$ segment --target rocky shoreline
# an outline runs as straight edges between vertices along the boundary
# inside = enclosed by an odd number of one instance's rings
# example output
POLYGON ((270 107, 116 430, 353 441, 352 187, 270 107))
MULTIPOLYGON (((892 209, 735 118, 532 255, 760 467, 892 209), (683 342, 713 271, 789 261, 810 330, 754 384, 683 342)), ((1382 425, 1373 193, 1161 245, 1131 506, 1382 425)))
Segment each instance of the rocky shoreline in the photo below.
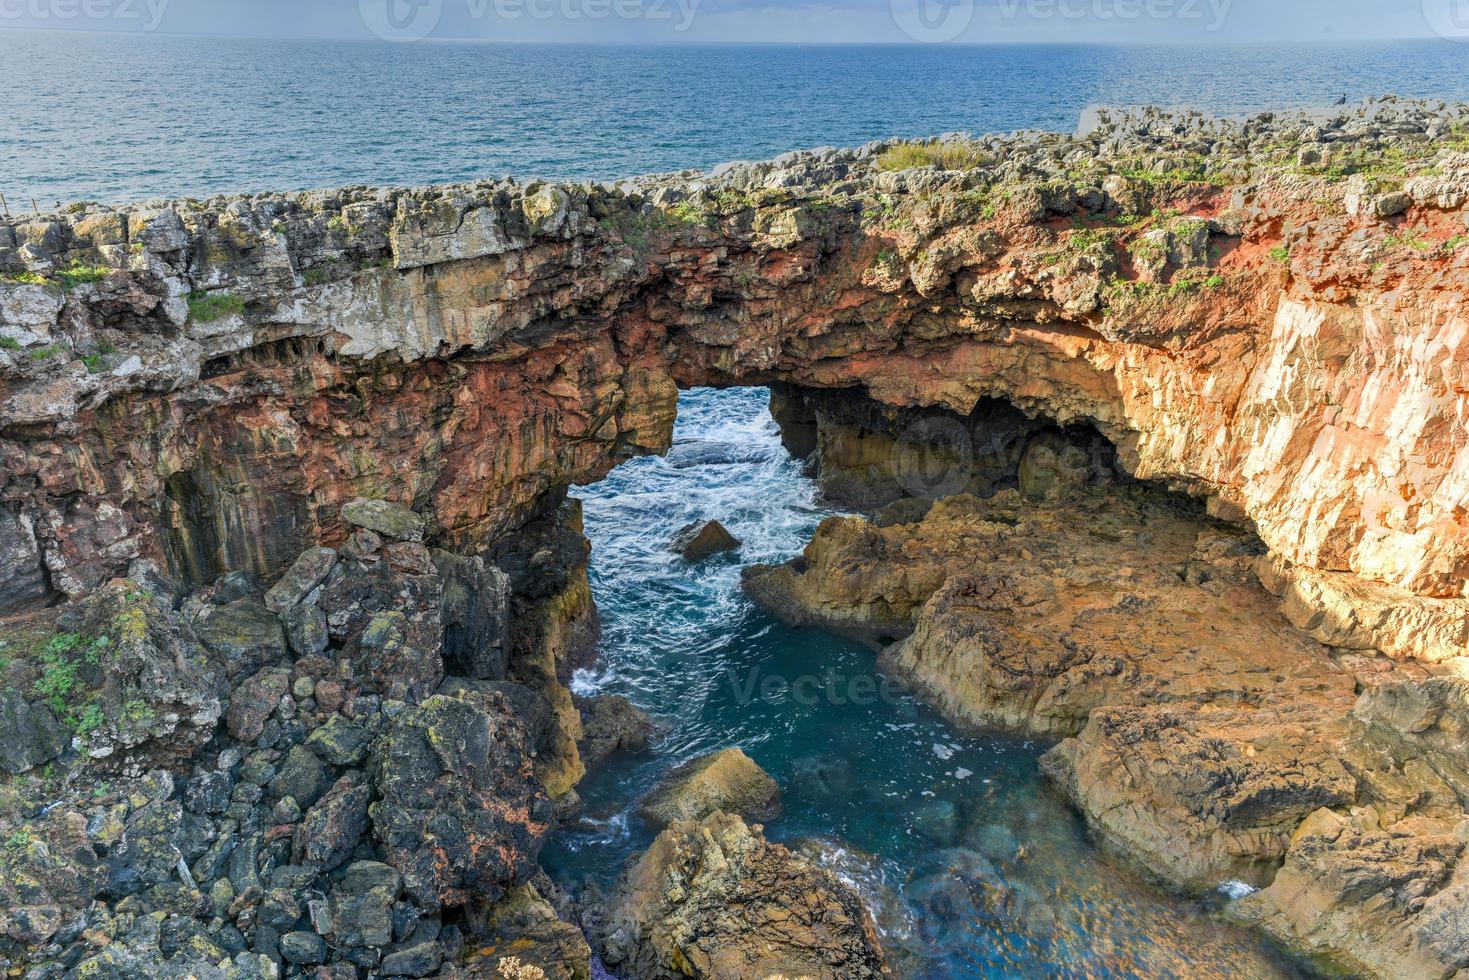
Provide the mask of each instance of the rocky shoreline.
MULTIPOLYGON (((1452 976, 1469 969, 1465 657, 1469 654, 1469 442, 1463 290, 1469 276, 1469 108, 1387 100, 1330 113, 1224 120, 1152 110, 1104 113, 1077 136, 1033 133, 792 153, 773 161, 597 185, 504 182, 73 208, 0 226, 0 952, 15 976, 590 977, 596 951, 630 976, 888 976, 868 913, 840 880, 760 834, 779 806, 765 773, 729 754, 697 762, 644 804, 667 828, 606 898, 573 902, 535 864, 545 834, 577 811, 576 783, 611 753, 647 745, 648 723, 630 704, 573 698, 569 675, 595 657, 597 623, 578 508, 566 491, 634 455, 667 450, 680 387, 769 384, 784 439, 833 497, 872 516, 830 520, 796 563, 747 571, 747 591, 783 619, 865 639, 884 664, 960 724, 1061 738, 1042 765, 1105 845, 1181 890, 1251 884, 1238 913, 1293 947, 1376 976, 1452 976)), ((677 543, 692 559, 739 545, 709 524, 677 543)))

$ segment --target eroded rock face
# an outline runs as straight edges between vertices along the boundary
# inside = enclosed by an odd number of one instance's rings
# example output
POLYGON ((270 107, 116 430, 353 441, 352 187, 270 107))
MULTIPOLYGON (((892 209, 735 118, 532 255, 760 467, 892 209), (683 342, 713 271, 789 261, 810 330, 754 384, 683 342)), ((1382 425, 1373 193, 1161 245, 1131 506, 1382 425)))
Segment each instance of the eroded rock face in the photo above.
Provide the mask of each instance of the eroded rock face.
POLYGON ((857 896, 832 875, 770 842, 736 816, 716 812, 701 821, 676 822, 663 832, 629 870, 609 904, 601 951, 607 963, 627 975, 648 978, 736 978, 780 976, 838 980, 891 976, 871 921, 857 896))
MULTIPOLYGON (((810 389, 859 389, 893 412, 945 408, 967 419, 982 405, 1096 427, 1135 476, 1169 478, 1252 520, 1271 551, 1299 567, 1393 585, 1416 597, 1462 600, 1469 574, 1461 365, 1468 363, 1462 305, 1465 158, 1444 141, 1462 110, 1389 101, 1321 120, 1281 115, 1244 122, 1115 113, 1078 136, 986 137, 971 171, 882 170, 879 145, 607 186, 486 183, 403 191, 350 190, 82 211, 27 221, 20 247, 0 247, 0 271, 94 263, 116 271, 74 288, 0 280, 0 330, 22 349, 0 353, 0 504, 34 531, 36 559, 7 532, 5 602, 36 601, 38 560, 50 590, 81 596, 141 555, 163 562, 188 585, 243 566, 274 577, 308 544, 338 545, 348 534, 339 506, 357 499, 408 508, 424 522, 389 532, 476 550, 528 522, 568 483, 590 481, 627 456, 667 448, 678 385, 784 382, 810 389), (1403 192, 1326 178, 1332 158, 1408 160, 1403 192), (1309 123, 1331 137, 1306 158, 1286 151, 1309 123), (1140 157, 1159 161, 1156 180, 1123 175, 1140 157)), ((811 448, 871 498, 907 489, 837 427, 811 448)), ((964 490, 986 493, 990 461, 1013 462, 1018 442, 965 447, 964 490)), ((905 424, 879 439, 903 446, 905 424)), ((1463 622, 1462 603, 1436 614, 1463 622)))

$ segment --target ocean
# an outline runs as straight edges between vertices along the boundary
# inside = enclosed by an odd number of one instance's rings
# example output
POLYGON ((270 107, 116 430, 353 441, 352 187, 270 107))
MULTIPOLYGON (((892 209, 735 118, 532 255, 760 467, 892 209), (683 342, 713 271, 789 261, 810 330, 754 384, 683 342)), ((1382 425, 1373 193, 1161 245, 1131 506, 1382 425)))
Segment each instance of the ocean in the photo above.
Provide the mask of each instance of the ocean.
POLYGON ((0 31, 0 61, 15 84, 0 119, 0 189, 14 211, 86 199, 118 204, 154 198, 305 189, 351 184, 409 185, 503 176, 602 180, 772 156, 793 148, 859 144, 876 138, 1037 128, 1071 131, 1087 104, 1184 104, 1225 114, 1330 104, 1342 93, 1354 100, 1380 94, 1469 100, 1469 46, 1446 41, 1335 45, 1167 46, 601 46, 296 41, 0 31))

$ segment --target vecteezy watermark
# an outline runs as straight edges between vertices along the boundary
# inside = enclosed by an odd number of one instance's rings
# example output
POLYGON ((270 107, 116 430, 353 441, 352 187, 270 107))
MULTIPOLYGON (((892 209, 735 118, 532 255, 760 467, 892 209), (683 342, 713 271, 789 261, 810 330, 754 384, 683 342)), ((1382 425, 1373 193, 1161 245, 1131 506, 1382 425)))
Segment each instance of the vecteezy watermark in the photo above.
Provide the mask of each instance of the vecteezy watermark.
POLYGON ((170 0, 0 0, 0 22, 25 21, 29 24, 43 25, 52 22, 61 24, 80 21, 99 23, 114 22, 146 32, 153 32, 161 25, 170 0))
MULTIPOLYGON (((599 21, 611 19, 665 22, 676 32, 686 31, 692 24, 701 0, 450 0, 462 6, 463 16, 470 22, 534 20, 599 21)), ((377 37, 391 42, 410 42, 426 39, 444 19, 446 0, 359 0, 359 10, 363 24, 377 37)))
POLYGON ((927 43, 940 43, 955 40, 967 30, 974 17, 975 0, 890 0, 890 8, 895 23, 904 34, 916 41, 927 43))
POLYGON ((896 704, 911 700, 911 696, 896 679, 864 673, 845 674, 830 667, 820 674, 805 674, 794 676, 763 672, 758 666, 743 672, 729 669, 727 678, 736 703, 741 706, 747 706, 757 700, 775 702, 788 699, 803 707, 810 707, 823 703, 838 706, 867 706, 879 703, 896 704))
MULTIPOLYGON (((1224 26, 1235 0, 995 0, 995 11, 1001 22, 1093 21, 1101 24, 1150 20, 1192 22, 1211 34, 1224 26)), ((974 19, 977 0, 890 0, 891 12, 895 23, 904 34, 916 41, 932 43, 956 40, 969 28, 974 19)), ((1469 2, 1465 0, 1447 0, 1451 2, 1469 2)))
POLYGON ((1425 21, 1431 30, 1437 35, 1446 39, 1458 41, 1469 41, 1469 0, 1422 0, 1422 8, 1425 21))

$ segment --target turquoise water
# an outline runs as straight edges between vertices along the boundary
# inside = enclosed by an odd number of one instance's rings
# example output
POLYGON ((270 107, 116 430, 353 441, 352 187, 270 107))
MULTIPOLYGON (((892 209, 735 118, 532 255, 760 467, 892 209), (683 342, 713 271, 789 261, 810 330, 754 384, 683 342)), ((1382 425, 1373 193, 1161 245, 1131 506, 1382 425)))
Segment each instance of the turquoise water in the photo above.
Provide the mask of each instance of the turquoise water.
POLYGON ((574 491, 584 502, 594 592, 605 623, 600 664, 574 678, 579 691, 623 694, 664 721, 669 730, 649 755, 616 757, 582 784, 587 818, 552 838, 542 862, 564 885, 607 884, 652 835, 631 811, 633 802, 672 765, 717 748, 738 744, 775 777, 783 789, 785 814, 767 828, 770 836, 823 860, 858 887, 873 910, 898 970, 906 977, 1096 976, 1265 977, 1290 975, 1293 968, 1254 936, 1227 925, 1217 914, 1225 900, 1183 901, 1164 896, 1089 847, 1078 819, 1039 779, 1035 763, 1047 743, 1004 737, 965 737, 875 673, 871 652, 820 632, 787 629, 751 605, 738 590, 740 565, 792 558, 828 511, 817 500, 814 485, 781 447, 763 389, 685 392, 670 455, 627 462, 601 483, 574 491), (667 551, 668 539, 685 522, 718 517, 745 543, 741 553, 692 568, 667 551))
POLYGON ((790 149, 956 130, 1074 129, 1081 109, 1094 102, 1187 104, 1224 113, 1326 104, 1340 93, 1469 98, 1469 45, 1441 42, 1321 45, 1119 46, 749 46, 626 47, 371 43, 37 33, 0 30, 0 63, 15 84, 0 116, 0 189, 15 211, 85 198, 115 203, 158 197, 364 184, 415 184, 505 175, 605 179, 775 155, 790 149))

